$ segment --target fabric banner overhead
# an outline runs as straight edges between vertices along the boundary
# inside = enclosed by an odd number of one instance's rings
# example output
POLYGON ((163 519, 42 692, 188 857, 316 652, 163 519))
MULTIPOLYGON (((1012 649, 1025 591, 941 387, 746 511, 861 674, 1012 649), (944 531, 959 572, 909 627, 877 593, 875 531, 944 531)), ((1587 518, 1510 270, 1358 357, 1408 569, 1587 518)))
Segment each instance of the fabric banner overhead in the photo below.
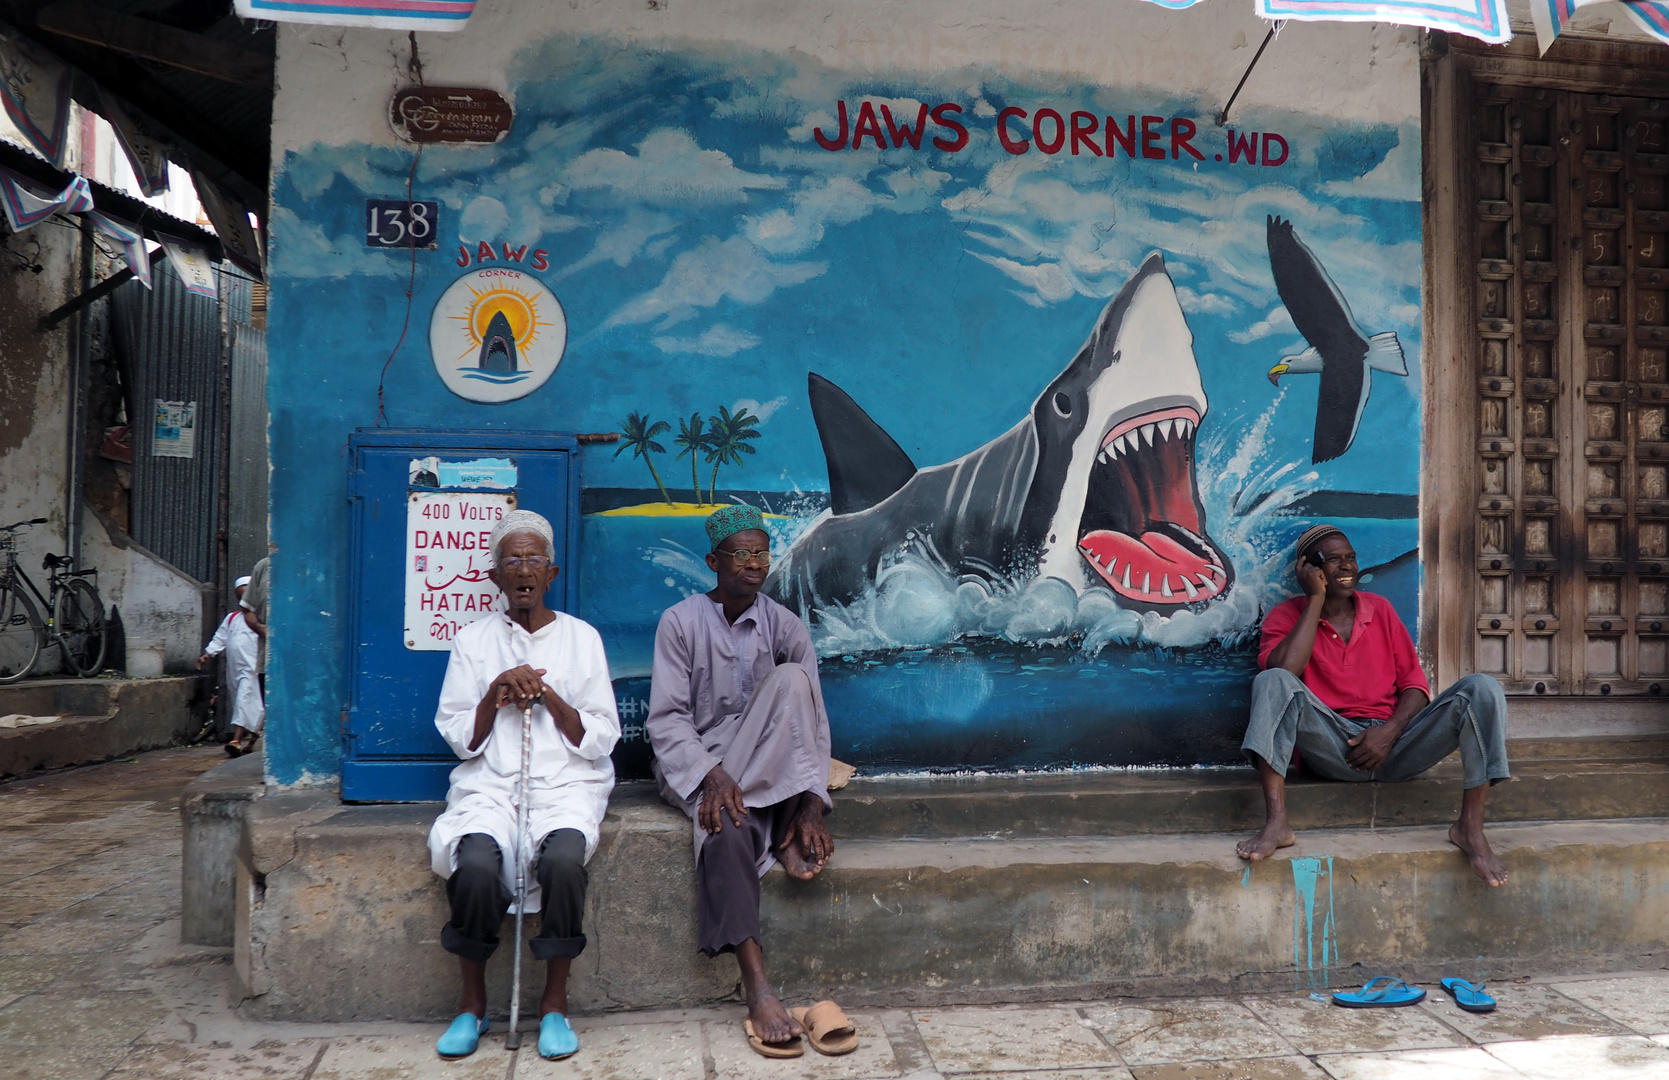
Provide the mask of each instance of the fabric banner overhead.
POLYGON ((1632 20, 1645 32, 1661 42, 1669 43, 1669 4, 1658 0, 1630 0, 1622 5, 1632 20))
POLYGON ((118 101, 116 97, 100 88, 100 97, 103 114, 117 134, 118 140, 132 168, 141 191, 148 199, 169 190, 167 143, 155 135, 143 120, 136 120, 118 101))
POLYGON ((84 177, 76 176, 62 191, 54 192, 41 189, 33 182, 10 170, 0 168, 0 207, 14 232, 20 232, 35 225, 58 212, 79 213, 94 209, 90 186, 84 177))
POLYGON ((71 98, 72 69, 32 43, 0 30, 0 97, 10 118, 40 153, 56 165, 65 148, 71 98))
MULTIPOLYGON (((1545 55, 1559 34, 1563 32, 1579 9, 1612 2, 1612 0, 1530 0, 1531 13, 1537 39, 1539 53, 1545 55)), ((1629 0, 1619 4, 1643 31, 1660 41, 1669 43, 1669 4, 1658 0, 1629 0)))
POLYGON ((156 238, 163 246, 167 253, 167 261, 189 293, 218 298, 218 286, 214 265, 204 248, 157 232, 156 238))
POLYGON ((235 0, 235 11, 241 18, 406 30, 449 31, 462 29, 475 6, 475 0, 235 0))
POLYGON ((243 201, 230 193, 198 170, 192 170, 192 178, 204 210, 221 242, 225 256, 258 279, 263 279, 259 242, 249 218, 249 210, 243 201))
POLYGON ((1416 26, 1469 36, 1491 43, 1504 43, 1512 37, 1505 0, 1255 0, 1255 12, 1258 17, 1270 20, 1381 22, 1416 26))
POLYGON ((150 256, 141 231, 136 227, 96 211, 89 211, 85 216, 102 232, 121 245, 125 251, 128 268, 133 271, 133 276, 147 289, 152 288, 152 274, 150 256))

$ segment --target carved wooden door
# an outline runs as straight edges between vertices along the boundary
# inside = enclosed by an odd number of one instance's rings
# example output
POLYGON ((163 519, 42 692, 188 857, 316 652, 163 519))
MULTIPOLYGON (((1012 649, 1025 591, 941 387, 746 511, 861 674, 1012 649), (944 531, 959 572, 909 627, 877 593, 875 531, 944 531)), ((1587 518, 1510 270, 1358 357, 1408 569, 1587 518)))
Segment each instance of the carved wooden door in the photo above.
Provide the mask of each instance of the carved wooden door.
POLYGON ((1511 694, 1662 694, 1669 681, 1669 447, 1665 427, 1669 387, 1665 358, 1669 343, 1669 203, 1665 197, 1669 168, 1669 101, 1478 81, 1472 85, 1476 343, 1477 505, 1474 667, 1500 679, 1511 694))

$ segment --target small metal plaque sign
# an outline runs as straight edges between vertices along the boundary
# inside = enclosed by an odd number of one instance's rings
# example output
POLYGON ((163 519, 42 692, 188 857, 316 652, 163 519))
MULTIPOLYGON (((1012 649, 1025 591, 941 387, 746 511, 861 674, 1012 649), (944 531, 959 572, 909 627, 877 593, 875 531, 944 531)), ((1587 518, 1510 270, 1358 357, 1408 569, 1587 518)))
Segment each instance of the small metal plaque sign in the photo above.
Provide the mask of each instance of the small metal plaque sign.
POLYGON ((508 101, 494 90, 478 88, 409 87, 396 92, 391 101, 390 118, 395 133, 405 140, 418 143, 495 143, 508 133, 514 113, 508 101))

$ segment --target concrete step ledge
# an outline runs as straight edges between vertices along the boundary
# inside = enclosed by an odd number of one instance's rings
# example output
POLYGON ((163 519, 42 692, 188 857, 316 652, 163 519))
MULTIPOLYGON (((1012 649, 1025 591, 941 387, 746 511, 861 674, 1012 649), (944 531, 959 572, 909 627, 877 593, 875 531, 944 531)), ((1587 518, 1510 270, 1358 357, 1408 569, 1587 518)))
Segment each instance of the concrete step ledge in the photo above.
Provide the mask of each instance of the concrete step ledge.
POLYGON ((61 715, 63 719, 46 725, 0 730, 0 777, 13 777, 39 770, 98 763, 144 750, 180 745, 197 731, 200 721, 192 714, 201 679, 189 676, 131 680, 110 678, 30 680, 0 688, 0 714, 61 715))
MULTIPOLYGON (((833 996, 854 1005, 1014 1001, 1322 985, 1384 970, 1424 979, 1451 969, 1496 980, 1520 973, 1629 967, 1669 946, 1669 818, 1495 825, 1490 833, 1514 874, 1504 888, 1491 891, 1475 878, 1440 826, 1311 830, 1279 858, 1250 868, 1232 854, 1241 832, 1166 836, 843 841, 828 869, 810 884, 774 872, 765 879, 764 930, 774 981, 794 998, 833 996)), ((288 793, 246 803, 237 878, 234 961, 250 1015, 283 1020, 438 1020, 453 1014, 457 964, 437 944, 446 913, 442 884, 429 869, 424 837, 440 805, 342 806, 332 793, 288 793)), ((590 872, 586 931, 591 944, 574 966, 570 997, 577 1012, 697 1006, 728 998, 737 984, 733 960, 706 961, 696 953, 691 827, 681 814, 629 790, 612 804, 590 872)), ((489 966, 490 1001, 508 999, 509 949, 501 948, 489 966)), ((524 995, 536 995, 544 973, 528 963, 524 995)))
POLYGON ((235 922, 234 893, 238 853, 247 803, 264 795, 264 756, 254 753, 226 761, 198 775, 184 787, 180 802, 182 829, 182 874, 181 939, 182 943, 228 947, 233 944, 235 922))
MULTIPOLYGON (((1025 776, 999 775, 856 779, 836 796, 836 812, 828 821, 832 833, 847 838, 1052 837, 1078 835, 1186 834, 1230 831, 1262 820, 1263 804, 1255 773, 1249 768, 1066 773, 1025 776)), ((1513 781, 1492 787, 1487 808, 1491 822, 1669 816, 1669 760, 1572 760, 1545 758, 1516 762, 1513 781)), ((1417 779, 1396 784, 1349 783, 1300 778, 1288 785, 1288 812, 1298 829, 1430 825, 1453 821, 1461 801, 1462 778, 1457 762, 1445 762, 1417 779)))

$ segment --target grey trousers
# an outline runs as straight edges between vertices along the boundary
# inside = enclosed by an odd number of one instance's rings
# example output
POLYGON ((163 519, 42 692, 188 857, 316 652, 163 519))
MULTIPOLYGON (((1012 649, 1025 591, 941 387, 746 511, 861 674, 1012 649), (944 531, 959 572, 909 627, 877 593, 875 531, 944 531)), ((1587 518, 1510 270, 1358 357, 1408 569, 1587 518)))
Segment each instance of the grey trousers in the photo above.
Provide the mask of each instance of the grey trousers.
POLYGON ((696 871, 698 894, 698 947, 708 958, 731 951, 749 939, 759 940, 761 888, 758 866, 766 852, 782 840, 800 796, 796 795, 769 807, 751 807, 738 828, 724 812, 721 831, 707 836, 697 860, 696 871))
POLYGON ((1435 698, 1412 719, 1379 769, 1371 771, 1356 770, 1346 763, 1351 738, 1384 721, 1343 718, 1319 700, 1300 679, 1281 668, 1262 671, 1253 681, 1251 715, 1242 748, 1250 757, 1260 758, 1284 774, 1296 747, 1307 767, 1325 778, 1347 781, 1402 781, 1422 773, 1457 749, 1461 752, 1466 789, 1497 783, 1510 777, 1505 745, 1506 698, 1499 684, 1487 674, 1465 676, 1435 698))
MULTIPOLYGON (((459 841, 456 869, 446 882, 452 917, 442 929, 441 944, 446 951, 474 961, 485 962, 499 946, 499 930, 514 899, 500 877, 503 855, 495 839, 484 833, 469 833, 459 841)), ((577 957, 588 942, 581 929, 588 873, 584 864, 585 836, 576 829, 556 829, 545 836, 539 846, 533 873, 543 893, 540 933, 528 943, 536 958, 547 960, 577 957)))

